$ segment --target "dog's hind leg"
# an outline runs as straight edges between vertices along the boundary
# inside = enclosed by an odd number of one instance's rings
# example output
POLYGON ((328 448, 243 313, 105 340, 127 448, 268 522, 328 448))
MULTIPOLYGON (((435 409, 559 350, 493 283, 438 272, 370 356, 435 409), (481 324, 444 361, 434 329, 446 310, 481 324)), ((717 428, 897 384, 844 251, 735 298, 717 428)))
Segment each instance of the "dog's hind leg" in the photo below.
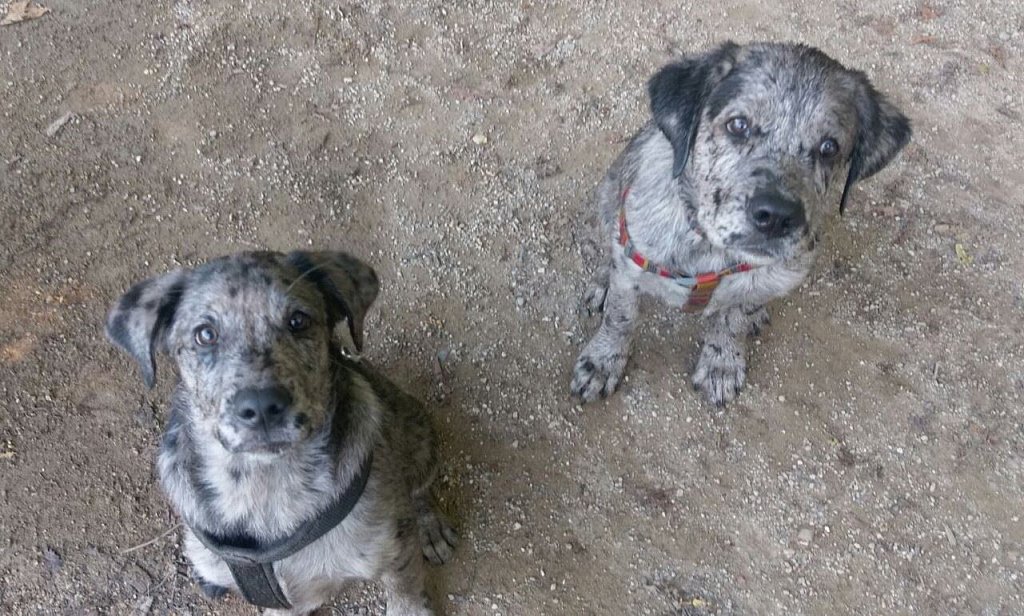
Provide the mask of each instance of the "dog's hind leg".
POLYGON ((766 307, 762 306, 754 306, 745 308, 745 312, 749 319, 749 326, 747 334, 751 336, 758 336, 766 326, 770 324, 770 316, 766 307))
POLYGON ((364 361, 361 367, 364 375, 372 383, 377 394, 383 398, 394 412, 393 421, 388 422, 386 429, 391 432, 388 440, 394 444, 402 461, 401 475, 405 478, 416 516, 417 532, 423 556, 435 564, 443 564, 451 558, 457 539, 457 534, 450 522, 438 509, 432 491, 432 486, 440 466, 437 454, 437 435, 432 423, 430 414, 419 400, 401 390, 364 361))
POLYGON ((581 299, 580 306, 581 312, 585 310, 590 316, 600 313, 604 311, 608 290, 611 268, 610 258, 605 257, 603 261, 595 273, 581 299))
POLYGON ((396 437, 404 450, 407 463, 403 473, 407 480, 416 516, 419 541, 423 555, 433 564, 438 565, 449 561, 453 554, 458 536, 449 520, 438 508, 432 490, 440 465, 437 454, 437 435, 428 412, 420 401, 395 388, 393 392, 392 405, 401 420, 395 424, 402 427, 396 437))
POLYGON ((417 523, 420 543, 424 557, 432 564, 439 565, 448 562, 451 558, 458 540, 458 535, 453 526, 443 512, 439 510, 428 487, 420 494, 413 495, 417 518, 417 523))
POLYGON ((436 449, 437 437, 425 408, 417 401, 409 399, 403 408, 410 414, 406 422, 406 447, 412 464, 405 475, 409 478, 410 493, 416 516, 419 541, 424 557, 433 564, 438 565, 448 562, 452 557, 458 536, 453 526, 437 505, 432 488, 440 467, 436 449))
POLYGON ((438 507, 431 488, 439 469, 435 448, 436 436, 435 431, 427 424, 427 434, 408 445, 416 450, 410 459, 421 461, 422 465, 412 476, 414 481, 411 493, 416 519, 419 541, 423 556, 434 565, 444 564, 451 559, 458 539, 457 533, 448 519, 438 507))
POLYGON ((425 589, 425 564, 422 556, 414 542, 405 542, 393 569, 384 572, 380 580, 387 593, 387 601, 386 616, 432 616, 434 613, 430 606, 430 602, 425 589))

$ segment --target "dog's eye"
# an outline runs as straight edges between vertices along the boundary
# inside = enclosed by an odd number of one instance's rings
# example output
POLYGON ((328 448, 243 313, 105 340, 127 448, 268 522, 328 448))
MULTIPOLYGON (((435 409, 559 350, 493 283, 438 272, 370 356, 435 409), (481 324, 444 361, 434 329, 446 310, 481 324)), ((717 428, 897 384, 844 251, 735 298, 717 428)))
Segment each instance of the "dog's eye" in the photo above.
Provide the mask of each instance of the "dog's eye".
POLYGON ((196 343, 200 346, 211 346, 217 343, 219 335, 216 329, 210 325, 201 325, 194 330, 194 338, 196 343))
POLYGON ((735 136, 745 138, 749 137, 749 124, 747 118, 740 116, 730 118, 726 124, 726 128, 729 133, 735 136))
POLYGON ((819 146, 819 153, 822 158, 829 159, 835 156, 839 151, 839 145, 835 139, 829 138, 823 140, 819 146))
POLYGON ((295 311, 289 316, 288 323, 288 327, 291 332, 296 333, 308 329, 311 324, 311 317, 307 314, 301 311, 295 311))

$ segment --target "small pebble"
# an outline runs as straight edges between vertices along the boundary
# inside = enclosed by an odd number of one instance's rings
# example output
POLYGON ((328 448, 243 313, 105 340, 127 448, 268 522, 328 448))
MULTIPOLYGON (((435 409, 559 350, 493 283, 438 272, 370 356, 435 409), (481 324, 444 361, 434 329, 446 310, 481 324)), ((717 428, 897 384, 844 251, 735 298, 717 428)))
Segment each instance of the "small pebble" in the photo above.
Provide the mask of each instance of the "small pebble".
POLYGON ((797 537, 797 541, 800 545, 805 547, 809 545, 813 539, 813 530, 805 527, 801 529, 798 533, 797 537))

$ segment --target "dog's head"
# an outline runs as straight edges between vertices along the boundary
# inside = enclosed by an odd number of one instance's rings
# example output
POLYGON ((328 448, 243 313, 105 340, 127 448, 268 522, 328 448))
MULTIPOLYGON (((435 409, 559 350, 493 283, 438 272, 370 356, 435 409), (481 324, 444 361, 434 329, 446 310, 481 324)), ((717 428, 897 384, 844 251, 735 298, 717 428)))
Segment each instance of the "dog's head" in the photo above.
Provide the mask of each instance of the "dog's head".
POLYGON ((272 453, 285 450, 319 430, 329 418, 333 404, 334 359, 339 349, 334 327, 344 321, 356 351, 361 350, 363 316, 377 295, 378 281, 373 269, 349 255, 336 252, 295 252, 287 254, 264 252, 239 254, 211 261, 193 270, 179 270, 138 283, 125 293, 111 310, 105 326, 109 339, 136 358, 146 385, 152 388, 156 377, 155 353, 166 352, 176 363, 188 402, 189 422, 214 435, 227 450, 236 453, 272 453))
POLYGON ((815 232, 824 212, 838 204, 842 212, 852 183, 870 176, 885 167, 912 136, 909 120, 872 86, 864 73, 847 69, 816 49, 801 45, 781 44, 753 44, 744 47, 728 42, 711 52, 663 67, 648 83, 652 112, 657 124, 673 146, 673 174, 695 191, 697 222, 714 244, 740 252, 754 260, 790 258, 813 247, 815 232))

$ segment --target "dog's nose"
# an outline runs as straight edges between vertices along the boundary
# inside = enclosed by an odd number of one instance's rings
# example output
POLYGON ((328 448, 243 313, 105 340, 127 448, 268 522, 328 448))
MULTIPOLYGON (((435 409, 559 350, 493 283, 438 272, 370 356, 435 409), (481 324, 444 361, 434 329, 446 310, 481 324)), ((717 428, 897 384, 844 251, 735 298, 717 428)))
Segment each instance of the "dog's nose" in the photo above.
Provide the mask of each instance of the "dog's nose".
POLYGON ((246 427, 254 427, 265 424, 269 426, 282 418, 292 402, 291 394, 283 387, 275 386, 276 387, 250 388, 239 390, 232 399, 232 411, 236 418, 246 427))
POLYGON ((805 216, 802 204, 798 201, 786 198, 776 192, 755 194, 748 203, 748 216, 755 229, 770 238, 779 238, 805 224, 805 216))

